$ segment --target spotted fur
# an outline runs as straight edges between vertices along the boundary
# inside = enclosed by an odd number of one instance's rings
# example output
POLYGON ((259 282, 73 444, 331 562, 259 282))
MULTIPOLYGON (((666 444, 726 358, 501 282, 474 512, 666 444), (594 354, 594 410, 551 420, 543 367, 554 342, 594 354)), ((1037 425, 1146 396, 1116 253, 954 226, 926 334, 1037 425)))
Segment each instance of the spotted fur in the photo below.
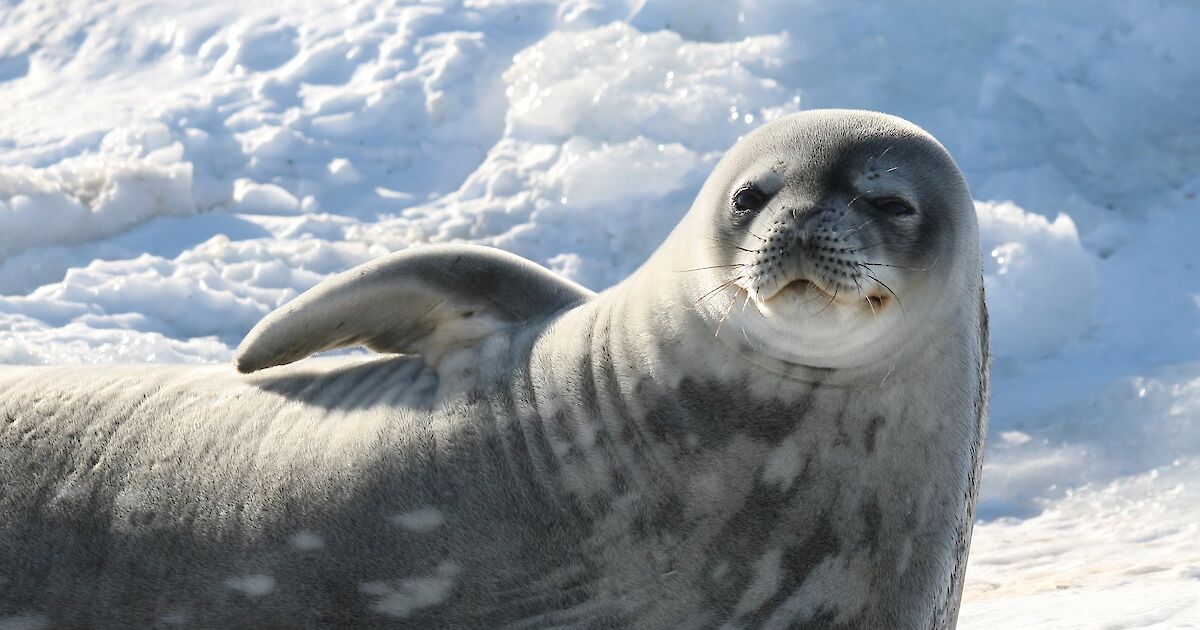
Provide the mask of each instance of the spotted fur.
POLYGON ((861 112, 815 112, 778 120, 746 138, 719 165, 684 222, 646 265, 626 281, 596 297, 521 262, 508 273, 499 258, 465 249, 424 259, 417 251, 346 276, 293 305, 258 329, 242 369, 291 362, 316 349, 349 342, 422 355, 309 361, 242 376, 225 367, 0 368, 0 626, 40 624, 62 627, 867 628, 948 628, 955 624, 973 521, 987 415, 987 329, 971 200, 953 164, 935 140, 899 119, 861 112), (851 269, 857 262, 887 262, 903 312, 886 303, 878 313, 856 295, 819 311, 772 296, 798 280, 848 290, 869 276, 851 269), (854 197, 870 187, 903 186, 921 215, 860 228, 875 209, 854 197), (771 199, 756 213, 731 214, 729 199, 751 178, 771 199), (742 285, 722 271, 747 265, 759 275, 742 285), (868 236, 889 245, 869 258, 861 252, 868 236))

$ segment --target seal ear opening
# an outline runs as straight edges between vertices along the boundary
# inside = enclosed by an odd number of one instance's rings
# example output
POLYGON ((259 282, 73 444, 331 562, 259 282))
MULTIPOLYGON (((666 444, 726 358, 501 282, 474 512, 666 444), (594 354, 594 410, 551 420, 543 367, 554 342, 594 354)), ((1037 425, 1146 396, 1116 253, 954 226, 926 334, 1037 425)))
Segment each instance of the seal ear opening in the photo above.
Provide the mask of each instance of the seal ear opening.
POLYGON ((591 291, 523 258, 497 249, 470 245, 439 245, 408 249, 358 266, 324 281, 273 312, 256 324, 239 346, 234 361, 239 372, 246 373, 290 363, 322 351, 359 345, 384 353, 419 354, 435 368, 449 350, 470 346, 499 330, 527 321, 547 317, 594 295, 591 291))

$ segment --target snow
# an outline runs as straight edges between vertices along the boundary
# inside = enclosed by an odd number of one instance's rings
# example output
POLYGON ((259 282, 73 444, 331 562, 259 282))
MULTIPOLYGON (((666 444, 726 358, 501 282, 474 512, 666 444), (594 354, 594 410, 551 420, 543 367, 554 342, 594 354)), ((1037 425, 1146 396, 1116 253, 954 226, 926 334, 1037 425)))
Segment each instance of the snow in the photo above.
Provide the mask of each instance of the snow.
POLYGON ((1027 212, 1010 202, 994 203, 983 202, 977 205, 984 259, 985 289, 990 307, 989 312, 995 351, 1002 356, 1037 357, 1055 354, 1085 334, 1093 324, 1092 315, 1095 309, 1095 272, 1092 258, 1082 245, 1075 224, 1068 215, 1060 213, 1051 221, 1043 216, 1027 212))
POLYGON ((1149 0, 826 3, 773 0, 479 0, 299 2, 272 4, 96 0, 69 4, 17 3, 0 12, 0 320, 0 363, 227 362, 239 339, 261 316, 333 273, 411 244, 460 240, 504 247, 598 290, 630 273, 675 225, 720 154, 747 130, 785 113, 817 107, 858 107, 893 112, 926 127, 953 152, 976 195, 993 326, 993 412, 980 510, 961 621, 961 628, 1198 627, 1200 618, 1200 280, 1199 220, 1200 200, 1200 7, 1185 0, 1149 0))

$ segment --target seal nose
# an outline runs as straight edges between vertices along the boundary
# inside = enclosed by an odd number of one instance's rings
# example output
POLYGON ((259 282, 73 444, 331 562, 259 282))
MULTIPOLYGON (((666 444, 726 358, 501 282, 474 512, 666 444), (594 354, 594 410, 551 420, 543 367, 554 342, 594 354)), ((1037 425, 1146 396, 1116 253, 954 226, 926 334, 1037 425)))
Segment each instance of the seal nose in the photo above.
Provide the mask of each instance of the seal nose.
POLYGON ((838 209, 825 202, 801 202, 784 206, 779 216, 780 222, 790 228, 794 233, 803 234, 807 236, 816 231, 823 225, 836 218, 838 209))
POLYGON ((773 254, 798 258, 814 255, 822 246, 837 219, 837 209, 827 204, 802 202, 784 205, 760 238, 773 254))

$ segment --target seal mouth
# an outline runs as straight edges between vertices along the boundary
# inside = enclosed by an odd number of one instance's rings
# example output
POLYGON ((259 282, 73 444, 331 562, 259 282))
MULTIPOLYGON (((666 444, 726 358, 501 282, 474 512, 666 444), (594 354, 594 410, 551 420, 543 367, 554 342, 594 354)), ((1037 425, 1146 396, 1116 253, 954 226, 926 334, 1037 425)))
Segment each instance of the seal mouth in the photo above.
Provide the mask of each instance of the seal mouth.
POLYGON ((832 293, 826 290, 816 283, 808 279, 800 278, 791 281, 784 285, 776 294, 770 298, 773 299, 788 292, 795 292, 802 296, 811 294, 814 299, 823 296, 831 300, 836 300, 837 295, 836 291, 832 293))
POLYGON ((888 296, 873 294, 868 294, 864 296, 857 292, 852 293, 851 300, 845 293, 836 290, 831 292, 817 283, 805 278, 798 278, 787 283, 765 301, 770 302, 790 293, 815 303, 819 300, 826 300, 829 304, 836 303, 849 306, 860 305, 875 312, 887 307, 889 300, 888 296))

